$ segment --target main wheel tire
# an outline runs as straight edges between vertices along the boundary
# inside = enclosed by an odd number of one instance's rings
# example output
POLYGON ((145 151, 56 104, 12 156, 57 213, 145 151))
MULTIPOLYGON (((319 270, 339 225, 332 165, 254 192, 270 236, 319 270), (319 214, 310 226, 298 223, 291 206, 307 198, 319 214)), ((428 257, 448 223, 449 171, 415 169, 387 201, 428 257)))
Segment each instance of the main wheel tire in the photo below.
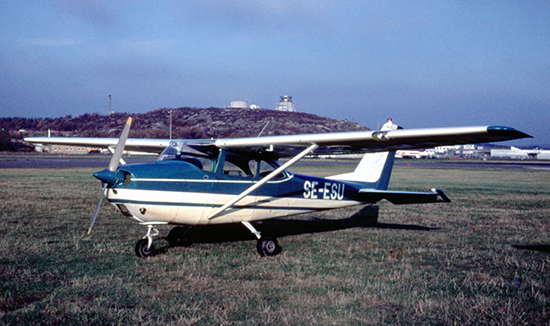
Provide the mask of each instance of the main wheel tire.
POLYGON ((189 231, 190 227, 173 227, 175 228, 171 229, 166 239, 169 243, 170 247, 182 246, 187 247, 191 245, 192 243, 190 239, 185 235, 189 231))
POLYGON ((142 239, 137 242, 135 248, 135 252, 138 258, 146 258, 150 256, 154 253, 155 249, 154 244, 152 244, 148 249, 148 240, 146 239, 142 239))
POLYGON ((278 244, 277 239, 273 237, 263 237, 257 241, 257 250, 261 257, 262 256, 274 256, 281 252, 281 248, 278 244))

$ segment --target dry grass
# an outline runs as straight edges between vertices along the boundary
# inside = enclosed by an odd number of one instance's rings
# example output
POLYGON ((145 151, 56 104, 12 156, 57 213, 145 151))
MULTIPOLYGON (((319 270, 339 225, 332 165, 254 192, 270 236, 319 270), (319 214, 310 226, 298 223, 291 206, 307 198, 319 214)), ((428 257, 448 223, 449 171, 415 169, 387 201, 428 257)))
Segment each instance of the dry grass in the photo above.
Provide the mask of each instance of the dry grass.
MULTIPOLYGON (((84 235, 99 195, 99 185, 90 177, 91 169, 0 170, 0 321, 5 324, 163 324, 169 325, 220 324, 226 325, 369 324, 529 325, 550 323, 550 255, 544 251, 550 249, 550 188, 548 171, 457 169, 435 169, 396 167, 390 188, 405 190, 427 190, 435 186, 445 190, 454 203, 441 205, 395 206, 384 203, 380 206, 380 224, 373 227, 338 226, 336 231, 306 233, 279 238, 284 252, 273 258, 260 258, 255 251, 255 241, 197 243, 187 248, 172 248, 165 253, 146 260, 137 259, 133 253, 134 242, 146 232, 144 228, 117 214, 106 204, 91 238, 84 235)), ((299 218, 302 222, 315 218, 333 220, 350 216, 358 209, 344 209, 299 218)), ((322 175, 341 173, 322 167, 305 165, 294 171, 322 175)))

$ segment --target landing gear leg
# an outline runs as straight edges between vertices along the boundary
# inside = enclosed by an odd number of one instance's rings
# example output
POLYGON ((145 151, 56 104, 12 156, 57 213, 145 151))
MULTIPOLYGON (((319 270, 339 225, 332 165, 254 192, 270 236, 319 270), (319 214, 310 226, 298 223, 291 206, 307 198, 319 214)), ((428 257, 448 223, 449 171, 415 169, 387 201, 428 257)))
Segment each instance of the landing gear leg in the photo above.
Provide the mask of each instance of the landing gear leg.
POLYGON ((160 232, 152 225, 148 225, 148 229, 147 234, 143 238, 136 243, 135 251, 137 256, 141 258, 146 258, 150 256, 154 253, 155 249, 153 242, 153 237, 157 236, 160 232))
POLYGON ((246 226, 258 239, 257 246, 257 250, 260 256, 264 257, 265 256, 274 256, 280 253, 282 249, 278 244, 276 237, 266 236, 262 236, 260 232, 258 231, 248 222, 243 221, 242 224, 246 226))

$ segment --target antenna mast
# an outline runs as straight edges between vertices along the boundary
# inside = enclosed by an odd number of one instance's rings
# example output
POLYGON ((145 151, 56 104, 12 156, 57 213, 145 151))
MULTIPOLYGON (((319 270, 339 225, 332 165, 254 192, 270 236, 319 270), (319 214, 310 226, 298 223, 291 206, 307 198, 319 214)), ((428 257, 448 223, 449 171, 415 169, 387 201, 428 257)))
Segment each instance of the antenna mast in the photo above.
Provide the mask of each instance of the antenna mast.
POLYGON ((111 115, 113 113, 111 107, 111 95, 109 95, 109 115, 111 115))

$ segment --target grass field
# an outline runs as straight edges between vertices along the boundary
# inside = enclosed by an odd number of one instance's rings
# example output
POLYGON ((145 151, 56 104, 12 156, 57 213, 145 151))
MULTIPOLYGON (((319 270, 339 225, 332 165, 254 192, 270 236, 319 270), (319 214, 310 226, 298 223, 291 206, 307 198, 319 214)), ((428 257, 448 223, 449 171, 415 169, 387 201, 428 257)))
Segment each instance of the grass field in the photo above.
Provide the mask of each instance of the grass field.
MULTIPOLYGON (((99 183, 89 175, 95 169, 0 169, 0 324, 45 324, 240 325, 289 325, 308 324, 329 325, 356 324, 525 325, 550 324, 550 171, 518 170, 453 169, 395 167, 390 189, 426 191, 433 187, 443 188, 453 201, 449 204, 394 206, 388 203, 381 203, 378 224, 367 226, 348 219, 358 208, 297 217, 279 222, 276 227, 289 228, 308 223, 300 234, 279 238, 283 253, 271 258, 259 258, 254 240, 216 241, 220 232, 239 233, 240 228, 219 229, 206 240, 186 248, 177 247, 145 260, 134 257, 134 244, 146 231, 105 204, 91 236, 84 235, 100 193, 99 183)), ((327 167, 302 165, 292 171, 320 175, 341 173, 327 167)), ((166 240, 159 240, 157 247, 162 247, 166 240)), ((160 229, 165 236, 169 227, 160 229)))

